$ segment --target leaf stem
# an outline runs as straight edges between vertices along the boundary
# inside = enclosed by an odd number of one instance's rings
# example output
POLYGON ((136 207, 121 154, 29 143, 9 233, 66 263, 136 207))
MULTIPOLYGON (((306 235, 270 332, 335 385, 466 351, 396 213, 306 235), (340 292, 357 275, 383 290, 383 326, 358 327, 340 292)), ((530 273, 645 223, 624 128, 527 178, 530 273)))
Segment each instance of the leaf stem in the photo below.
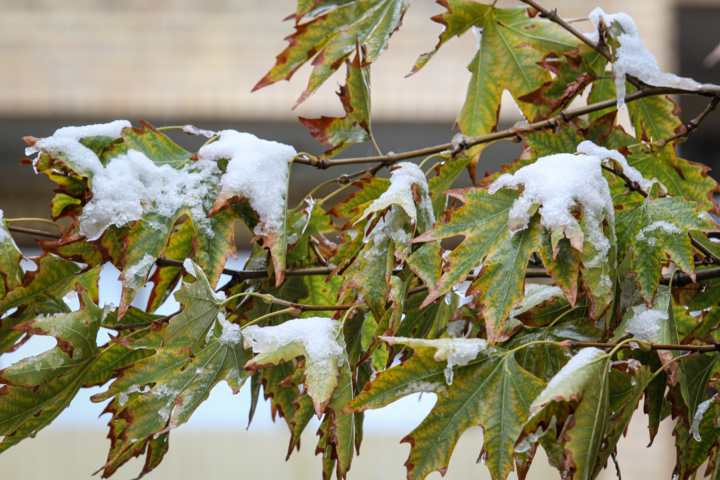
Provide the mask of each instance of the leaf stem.
POLYGON ((19 218, 5 219, 6 223, 10 224, 15 223, 28 222, 39 223, 43 223, 52 225, 58 228, 62 232, 65 228, 60 224, 56 222, 49 220, 41 218, 33 218, 30 217, 26 218, 19 218))
POLYGON ((244 329, 249 326, 256 324, 261 321, 274 316, 287 313, 292 314, 297 313, 297 309, 292 307, 285 309, 274 312, 269 313, 265 315, 259 317, 240 327, 244 329))
POLYGON ((539 345, 546 344, 553 345, 557 346, 561 348, 567 348, 566 344, 562 342, 550 341, 536 341, 521 345, 507 352, 508 354, 512 354, 524 348, 535 345, 539 345))
POLYGON ((62 238, 61 234, 46 232, 39 230, 20 227, 12 226, 14 225, 9 225, 8 228, 9 231, 14 232, 23 233, 32 235, 57 239, 62 238))
POLYGON ((172 130, 182 130, 185 128, 182 126, 167 126, 163 127, 158 127, 155 129, 159 131, 172 130))

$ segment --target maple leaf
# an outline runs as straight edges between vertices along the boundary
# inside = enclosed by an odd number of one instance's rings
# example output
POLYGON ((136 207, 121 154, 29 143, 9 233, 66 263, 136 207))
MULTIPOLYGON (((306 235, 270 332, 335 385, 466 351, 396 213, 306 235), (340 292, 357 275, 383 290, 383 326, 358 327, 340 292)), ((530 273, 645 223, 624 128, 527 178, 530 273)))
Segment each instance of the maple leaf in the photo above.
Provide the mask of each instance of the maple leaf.
POLYGON ((651 307, 661 274, 661 255, 666 252, 678 266, 694 280, 695 276, 693 260, 693 250, 688 233, 693 230, 706 231, 716 231, 717 225, 706 212, 701 212, 698 203, 675 197, 657 198, 650 197, 635 204, 623 204, 617 207, 616 216, 616 229, 618 240, 618 250, 623 257, 629 246, 634 245, 630 273, 636 275, 636 280, 646 304, 651 307))
POLYGON ((409 435, 402 440, 411 444, 410 456, 406 464, 409 479, 421 479, 433 471, 446 472, 450 455, 461 434, 469 428, 479 424, 484 428, 485 438, 484 450, 487 454, 485 464, 495 480, 505 479, 513 469, 513 446, 522 429, 522 424, 529 412, 528 405, 542 390, 543 383, 519 367, 511 353, 490 347, 483 350, 481 340, 475 340, 477 346, 473 354, 465 356, 466 364, 450 367, 454 378, 451 386, 446 383, 447 358, 453 359, 452 351, 455 346, 452 339, 429 340, 384 339, 404 344, 413 348, 413 355, 400 365, 379 373, 352 402, 342 409, 347 413, 362 411, 371 408, 380 408, 407 395, 420 392, 436 393, 439 399, 428 417, 409 435))
POLYGON ((299 116, 299 121, 309 129, 314 138, 323 145, 329 146, 331 148, 323 153, 328 158, 335 156, 351 144, 364 142, 370 139, 371 129, 370 72, 369 65, 361 64, 361 54, 359 48, 352 62, 346 60, 347 70, 347 80, 346 85, 340 87, 338 94, 346 114, 344 117, 323 117, 311 119, 299 116))
POLYGON ((81 287, 77 287, 80 299, 80 309, 75 312, 36 318, 15 326, 16 330, 30 334, 53 336, 59 341, 57 346, 37 356, 24 359, 0 372, 0 425, 0 434, 5 437, 0 446, 0 453, 47 426, 66 408, 82 386, 96 361, 98 352, 96 337, 104 310, 96 306, 87 292, 81 287))
POLYGON ((186 337, 190 343, 190 351, 194 353, 198 351, 205 342, 205 338, 224 305, 225 297, 223 293, 216 294, 207 279, 202 269, 188 258, 185 262, 185 268, 196 280, 190 284, 183 281, 181 288, 175 295, 176 300, 182 304, 184 308, 180 313, 172 318, 164 332, 164 345, 170 345, 182 337, 186 337))
POLYGON ((221 381, 226 381, 234 393, 238 392, 249 375, 241 367, 251 356, 251 352, 242 346, 242 336, 237 325, 222 320, 216 324, 205 346, 191 359, 188 342, 179 342, 163 347, 154 344, 156 350, 153 355, 135 362, 112 383, 107 391, 93 396, 91 400, 97 403, 116 396, 118 406, 110 411, 113 415, 110 425, 112 430, 118 418, 124 420, 121 430, 114 432, 122 445, 108 463, 114 462, 133 447, 134 442, 165 433, 185 423, 200 404, 207 399, 212 389, 221 381))
POLYGON ((339 371, 345 360, 345 345, 341 336, 342 326, 339 322, 326 318, 314 317, 287 321, 279 325, 266 327, 248 326, 243 330, 246 348, 251 348, 257 355, 245 364, 244 369, 253 371, 286 362, 298 356, 305 356, 304 375, 308 393, 313 401, 318 418, 323 414, 338 384, 339 371))
POLYGON ((22 255, 14 241, 8 229, 6 220, 2 219, 2 213, 0 213, 0 275, 3 279, 0 283, 0 298, 4 297, 6 293, 18 287, 22 283, 23 272, 20 266, 20 262, 22 255))
MULTIPOLYGON (((522 97, 536 90, 551 80, 550 72, 538 65, 546 56, 558 56, 576 47, 578 43, 577 39, 556 24, 544 19, 526 17, 526 8, 497 9, 493 6, 465 0, 444 0, 440 2, 448 11, 432 19, 445 27, 435 50, 420 56, 411 73, 415 73, 426 64, 443 44, 454 36, 460 36, 472 28, 481 29, 482 38, 478 52, 468 67, 472 73, 466 99, 457 121, 461 133, 471 136, 484 135, 497 130, 502 90, 509 90, 526 118, 535 119, 547 106, 522 101, 522 97)), ((470 149, 468 154, 473 160, 468 166, 474 184, 477 159, 484 146, 480 145, 470 149)))
POLYGON ((390 37, 399 27, 409 3, 403 0, 361 0, 352 2, 321 2, 335 8, 318 10, 316 17, 304 23, 296 25, 294 34, 285 39, 291 44, 277 56, 277 63, 259 83, 254 87, 253 91, 284 79, 289 79, 303 65, 315 57, 312 63, 314 68, 308 86, 294 105, 299 105, 319 88, 356 49, 357 45, 364 48, 365 63, 373 63, 386 48, 390 37))

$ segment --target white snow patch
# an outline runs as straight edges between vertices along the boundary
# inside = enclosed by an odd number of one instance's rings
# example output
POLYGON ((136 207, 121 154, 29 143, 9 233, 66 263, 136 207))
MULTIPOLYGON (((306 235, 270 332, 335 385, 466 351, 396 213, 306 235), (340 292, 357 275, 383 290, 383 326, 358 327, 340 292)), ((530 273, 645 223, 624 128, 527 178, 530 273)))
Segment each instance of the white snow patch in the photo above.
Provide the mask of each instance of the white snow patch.
POLYGON ((533 433, 528 434, 515 448, 515 452, 519 453, 523 453, 530 450, 532 446, 532 444, 536 442, 543 436, 548 432, 553 431, 556 429, 557 420, 555 415, 553 415, 549 424, 546 429, 539 427, 537 431, 533 433))
POLYGON ((597 7, 590 13, 589 18, 595 26, 595 32, 587 36, 594 41, 598 41, 599 35, 598 28, 601 18, 606 26, 610 27, 613 22, 618 22, 624 31, 617 39, 620 45, 616 52, 616 59, 613 63, 613 70, 615 77, 617 101, 617 110, 621 109, 625 102, 626 89, 625 87, 626 75, 634 76, 647 84, 658 87, 668 87, 689 90, 698 90, 703 86, 693 79, 680 77, 670 73, 665 73, 661 71, 655 57, 644 47, 635 23, 631 17, 625 13, 606 14, 601 7, 597 7))
MULTIPOLYGON (((179 170, 167 165, 157 166, 143 153, 131 149, 126 154, 116 157, 104 168, 97 169, 91 181, 92 185, 93 198, 84 208, 81 216, 80 232, 90 240, 96 240, 111 225, 121 226, 140 219, 147 213, 152 213, 164 218, 172 217, 179 209, 184 208, 190 210, 193 220, 208 236, 212 237, 213 232, 206 212, 212 207, 217 189, 220 172, 215 162, 204 160, 189 163, 179 170)), ((150 226, 156 228, 161 227, 150 222, 150 226)))
POLYGON ((33 146, 26 148, 26 156, 43 151, 52 156, 64 155, 73 168, 83 175, 90 176, 103 168, 102 164, 94 152, 80 143, 81 139, 89 137, 100 136, 116 138, 121 136, 122 129, 132 127, 128 120, 117 120, 109 123, 84 126, 75 126, 59 128, 52 136, 38 140, 33 146))
POLYGON ((633 317, 629 319, 626 325, 625 331, 633 334, 636 339, 647 342, 651 342, 659 336, 661 329, 661 322, 667 321, 669 317, 667 312, 659 310, 648 309, 644 304, 632 307, 633 317))
POLYGON ((124 273, 125 279, 124 285, 131 289, 136 289, 143 284, 147 275, 156 259, 156 258, 146 253, 138 263, 127 268, 124 273))
POLYGON ((441 339, 445 351, 447 355, 447 366, 444 371, 447 384, 451 385, 453 381, 453 366, 462 366, 475 359, 480 352, 488 349, 488 342, 482 339, 472 339, 458 338, 456 339, 441 339))
POLYGON ((372 242, 373 246, 364 252, 364 258, 369 258, 384 252, 379 248, 386 239, 390 238, 395 241, 396 246, 407 243, 411 240, 410 234, 406 230, 408 226, 406 217, 402 214, 402 209, 397 205, 392 205, 389 211, 378 222, 372 232, 363 239, 364 244, 372 242))
POLYGON ((681 234, 684 232, 674 224, 664 221, 656 221, 640 230, 636 238, 637 241, 647 241, 648 245, 653 246, 656 244, 657 239, 653 236, 647 237, 646 234, 659 229, 666 234, 681 234))
POLYGON ((473 33, 476 37, 477 42, 476 43, 476 47, 479 51, 481 49, 482 39, 482 35, 483 29, 475 26, 473 25, 471 29, 473 33))
POLYGON ((588 347, 579 351, 578 354, 571 358, 565 366, 552 378, 543 391, 533 403, 534 406, 539 399, 544 399, 546 392, 552 394, 553 390, 566 380, 572 377, 577 377, 583 374, 579 372, 590 363, 606 355, 602 350, 594 347, 588 347))
POLYGON ((638 170, 628 164, 626 158, 616 150, 611 150, 597 145, 590 141, 586 140, 579 144, 577 148, 577 152, 590 156, 596 157, 602 160, 604 165, 609 164, 608 160, 615 160, 622 168, 625 175, 631 180, 637 183, 647 193, 654 183, 658 183, 665 192, 667 188, 655 178, 649 179, 645 178, 638 170))
POLYGON ((6 224, 4 221, 4 214, 3 210, 0 209, 0 243, 5 243, 8 239, 12 240, 12 238, 7 229, 6 224))
POLYGON ((447 392, 447 387, 441 383, 437 383, 424 381, 415 381, 407 384, 406 387, 397 393, 398 396, 403 396, 414 393, 421 392, 431 392, 439 394, 441 393, 446 394, 447 392))
POLYGON ((219 312, 218 315, 218 320, 222 327, 222 332, 219 341, 220 344, 226 346, 230 346, 237 345, 241 341, 243 337, 240 331, 240 326, 227 321, 223 313, 219 312))
POLYGON ((421 196, 420 213, 426 215, 431 225, 435 221, 432 204, 428 194, 429 189, 426 177, 421 169, 415 164, 408 162, 402 162, 397 164, 391 173, 391 184, 389 188, 366 209, 362 219, 374 212, 384 209, 389 204, 397 204, 404 210, 411 219, 413 224, 417 224, 418 214, 413 195, 412 188, 412 184, 417 184, 421 196))
POLYGON ((293 147, 281 143, 259 139, 254 135, 233 130, 219 131, 220 139, 205 146, 198 151, 198 159, 216 161, 222 159, 229 159, 226 171, 221 180, 222 188, 221 195, 245 197, 258 215, 261 222, 255 229, 254 233, 260 235, 273 233, 283 228, 286 205, 287 184, 290 164, 297 153, 293 147))
POLYGON ((198 128, 192 125, 185 125, 182 129, 186 134, 193 135, 198 135, 203 136, 207 138, 212 138, 217 136, 217 132, 212 131, 198 128))
POLYGON ((693 435, 694 440, 698 442, 702 440, 699 430, 700 424, 705 414, 709 408, 711 403, 715 402, 717 397, 717 393, 714 397, 701 403, 698 407, 693 419, 691 427, 691 431, 693 435))
MULTIPOLYGON (((605 260, 611 244, 602 231, 602 222, 605 218, 614 229, 614 211, 609 186, 602 174, 601 164, 603 160, 596 155, 576 154, 558 154, 539 158, 535 163, 525 166, 513 174, 503 174, 489 187, 489 193, 493 194, 501 188, 517 189, 520 184, 524 185, 524 192, 514 203, 509 214, 508 226, 511 234, 526 228, 536 205, 540 204, 541 223, 549 230, 567 237, 576 249, 582 250, 583 239, 589 241, 598 252, 598 262, 605 260), (570 212, 577 202, 582 205, 588 231, 589 238, 585 239, 580 225, 570 212)), ((582 143, 577 149, 581 153, 582 143)))
POLYGON ((242 333, 245 340, 245 348, 251 348, 256 353, 274 351, 293 343, 300 343, 307 354, 306 363, 306 376, 308 385, 312 385, 324 377, 335 372, 344 362, 344 352, 345 344, 342 335, 342 323, 328 318, 316 317, 289 320, 277 326, 260 327, 253 324, 245 328, 242 333))

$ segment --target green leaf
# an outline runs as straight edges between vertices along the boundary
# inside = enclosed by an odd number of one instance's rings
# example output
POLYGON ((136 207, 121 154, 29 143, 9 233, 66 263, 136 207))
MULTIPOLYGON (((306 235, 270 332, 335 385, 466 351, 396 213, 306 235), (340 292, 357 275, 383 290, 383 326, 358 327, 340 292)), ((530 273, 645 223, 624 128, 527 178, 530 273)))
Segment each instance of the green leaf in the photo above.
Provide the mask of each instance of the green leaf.
POLYGON ((246 327, 243 331, 246 346, 251 348, 257 355, 247 362, 243 368, 253 371, 287 362, 299 356, 305 356, 304 378, 308 393, 312 399, 318 418, 322 415, 338 384, 339 371, 342 365, 345 345, 341 336, 342 324, 338 321, 317 317, 291 320, 276 326, 261 327, 254 325, 246 327))
MULTIPOLYGON (((678 115, 680 111, 676 104, 667 96, 656 95, 639 99, 632 102, 628 103, 628 110, 635 132, 637 139, 647 142, 653 142, 665 139, 675 135, 684 133, 686 130, 678 115)), ((637 90, 631 85, 626 92, 629 94, 637 90)))
MULTIPOLYGON (((546 56, 562 54, 576 47, 579 42, 569 33, 557 25, 545 19, 527 17, 525 8, 496 9, 492 6, 464 0, 448 0, 445 4, 447 12, 432 19, 446 26, 434 51, 421 56, 414 67, 413 73, 422 68, 444 42, 456 35, 461 35, 474 26, 482 29, 482 45, 469 66, 472 75, 466 99, 457 121, 461 133, 472 136, 489 134, 497 129, 502 92, 507 89, 518 102, 519 107, 526 118, 533 120, 547 107, 525 102, 521 98, 551 81, 550 72, 538 65, 546 56)), ((474 157, 470 168, 474 182, 477 159, 484 146, 480 145, 470 149, 469 156, 474 157)))
POLYGON ((251 352, 242 346, 242 336, 235 325, 236 338, 229 338, 227 329, 233 330, 232 325, 215 328, 206 346, 191 359, 187 345, 172 345, 158 349, 155 354, 136 362, 114 381, 106 392, 93 396, 92 401, 98 402, 117 396, 121 408, 115 416, 127 420, 119 436, 127 446, 132 445, 132 439, 140 440, 154 434, 163 433, 176 428, 186 422, 200 403, 207 399, 213 387, 222 381, 226 381, 234 393, 238 392, 248 376, 241 366, 251 357, 251 352))
POLYGON ((19 307, 35 299, 48 290, 61 297, 67 293, 78 279, 77 273, 80 269, 74 262, 68 261, 51 254, 44 254, 31 259, 37 264, 37 270, 28 272, 23 282, 23 286, 17 287, 0 300, 0 312, 4 312, 10 309, 19 307))
POLYGON ((125 264, 122 273, 123 286, 119 311, 119 319, 123 316, 137 292, 145 285, 147 277, 157 258, 159 258, 166 249, 173 225, 179 216, 179 211, 173 219, 169 220, 153 213, 148 213, 132 227, 127 236, 128 247, 125 253, 125 264))
POLYGON ((23 272, 20 266, 20 262, 22 255, 15 243, 7 227, 7 223, 3 218, 0 222, 0 275, 3 279, 0 283, 0 299, 8 292, 18 287, 22 283, 23 272))
POLYGON ((338 93, 346 115, 342 117, 329 117, 311 118, 299 117, 299 121, 309 129, 314 138, 322 144, 331 147, 323 154, 327 158, 331 158, 352 144, 364 142, 370 139, 371 130, 370 71, 369 65, 361 64, 361 55, 359 49, 352 62, 346 60, 347 70, 347 84, 341 87, 338 93))
POLYGON ((449 154, 440 155, 441 163, 435 167, 435 174, 428 182, 429 190, 433 206, 435 218, 439 218, 447 207, 447 196, 444 192, 450 189, 453 183, 461 172, 471 162, 472 158, 467 156, 461 156, 458 158, 449 158, 449 154))
POLYGON ((72 210, 68 207, 75 205, 81 205, 82 203, 81 199, 74 198, 64 194, 60 193, 55 195, 55 196, 51 202, 51 215, 54 221, 55 220, 61 217, 69 214, 68 212, 72 210))
POLYGON ((564 425, 568 414, 573 413, 574 424, 567 426, 563 434, 567 438, 564 448, 566 452, 565 466, 574 479, 590 480, 601 451, 606 424, 609 414, 609 375, 610 355, 596 348, 590 347, 582 350, 565 366, 532 403, 530 410, 531 415, 524 428, 524 434, 535 432, 541 425, 545 428, 551 424, 551 416, 556 416, 557 425, 564 425))
POLYGON ((168 165, 175 169, 180 169, 191 161, 192 154, 184 150, 173 142, 169 138, 146 121, 140 120, 142 128, 127 128, 122 131, 123 143, 117 143, 104 150, 100 156, 101 163, 106 166, 115 157, 125 154, 131 149, 142 153, 148 158, 152 160, 155 165, 159 166, 168 165))
POLYGON ((76 312, 47 317, 38 317, 15 327, 27 333, 54 336, 58 342, 58 346, 36 357, 30 357, 0 371, 0 383, 4 384, 0 389, 0 435, 6 436, 0 446, 0 453, 50 424, 69 404, 82 386, 97 357, 96 337, 104 310, 95 306, 89 294, 80 290, 80 309, 76 312))
POLYGON ((428 417, 403 441, 411 444, 411 454, 406 464, 409 479, 421 479, 433 471, 446 472, 450 455, 460 436, 466 429, 479 424, 484 428, 485 436, 486 465, 495 480, 505 479, 513 469, 513 453, 515 441, 522 430, 522 423, 529 413, 529 404, 541 391, 543 383, 519 367, 512 354, 501 350, 488 349, 466 364, 454 367, 454 382, 450 385, 446 385, 444 372, 447 362, 438 359, 435 350, 447 344, 447 339, 430 341, 397 339, 413 348, 413 356, 401 364, 378 374, 362 393, 343 409, 347 413, 362 411, 371 408, 380 408, 407 395, 424 391, 436 393, 439 399, 428 417))
MULTIPOLYGON (((152 312, 158 309, 167 299, 181 278, 183 267, 165 266, 157 266, 153 274, 148 278, 148 282, 154 283, 148 299, 147 311, 152 312)), ((193 250, 194 228, 192 222, 188 221, 182 224, 177 230, 170 235, 168 244, 163 256, 167 259, 182 261, 190 256, 193 250)), ((123 322, 126 323, 125 317, 127 314, 123 318, 123 322)))
POLYGON ((630 271, 637 276, 636 280, 647 305, 651 306, 661 275, 661 255, 666 252, 680 268, 694 279, 693 250, 688 233, 693 230, 713 231, 718 227, 707 213, 702 213, 697 203, 675 197, 657 198, 649 197, 643 201, 636 204, 623 204, 616 212, 616 228, 618 239, 618 249, 622 256, 634 244, 630 271))
POLYGON ((351 2, 334 2, 336 7, 318 14, 314 19, 296 26, 296 33, 286 38, 290 44, 277 58, 276 64, 270 71, 253 89, 253 91, 283 79, 289 79, 295 71, 314 57, 313 64, 314 68, 307 88, 296 102, 296 106, 301 103, 314 92, 355 50, 357 45, 364 46, 364 61, 371 64, 386 48, 390 36, 399 26, 408 5, 402 0, 360 0, 351 2))
POLYGON ((176 300, 183 305, 183 310, 171 319, 164 333, 164 345, 170 345, 182 337, 187 337, 190 343, 190 351, 194 353, 203 346, 207 334, 223 306, 224 298, 216 294, 213 290, 201 268, 195 264, 192 260, 188 260, 192 265, 194 272, 188 272, 196 278, 193 283, 182 282, 181 288, 175 295, 176 300))

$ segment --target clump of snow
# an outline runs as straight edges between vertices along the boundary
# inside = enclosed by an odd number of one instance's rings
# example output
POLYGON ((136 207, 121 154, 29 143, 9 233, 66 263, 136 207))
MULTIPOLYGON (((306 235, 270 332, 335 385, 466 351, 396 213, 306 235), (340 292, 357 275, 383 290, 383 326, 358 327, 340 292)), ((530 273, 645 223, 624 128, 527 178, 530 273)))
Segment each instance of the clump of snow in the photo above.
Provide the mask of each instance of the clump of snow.
MULTIPOLYGON (((220 172, 215 162, 203 160, 189 163, 179 170, 167 165, 158 166, 143 153, 131 149, 126 154, 116 157, 104 168, 97 169, 92 179, 93 199, 84 207, 79 231, 91 240, 97 239, 111 225, 121 226, 140 219, 147 213, 153 213, 161 217, 170 218, 181 208, 189 209, 194 222, 207 234, 212 237, 213 233, 206 213, 213 204, 220 172)), ((151 223, 151 227, 160 227, 151 223)))
POLYGON ((435 222, 432 204, 428 194, 429 190, 427 180, 422 170, 415 164, 408 162, 402 162, 397 164, 391 173, 391 186, 366 209, 361 219, 368 217, 371 213, 383 210, 390 204, 399 205, 410 218, 413 224, 417 223, 419 213, 426 216, 429 225, 435 222), (417 212, 412 189, 413 184, 417 185, 421 199, 420 208, 421 212, 417 212))
POLYGON ((465 320, 457 320, 448 322, 446 331, 448 335, 452 338, 463 338, 468 322, 465 320))
POLYGON ((12 240, 12 238, 8 231, 7 232, 6 224, 4 221, 4 214, 3 210, 0 209, 0 243, 4 243, 9 240, 12 240))
POLYGON ((635 182, 647 193, 654 183, 658 183, 665 192, 667 188, 655 178, 649 179, 645 178, 638 170, 628 164, 626 158, 616 150, 611 150, 597 145, 587 140, 580 143, 577 148, 577 152, 590 156, 596 157, 602 160, 604 165, 610 164, 607 160, 615 160, 622 168, 624 173, 631 181, 635 182))
POLYGON ((588 347, 581 350, 573 357, 568 362, 550 381, 542 392, 535 400, 531 406, 531 412, 535 412, 537 408, 549 400, 555 394, 554 390, 564 382, 571 378, 579 385, 587 381, 587 373, 582 371, 587 366, 591 363, 607 355, 600 349, 593 347, 588 347))
POLYGON ((626 76, 631 75, 650 85, 658 87, 668 87, 689 90, 698 90, 703 86, 693 79, 680 77, 674 74, 662 72, 654 56, 648 50, 644 48, 635 23, 630 16, 622 12, 611 14, 605 13, 602 8, 597 7, 588 16, 595 26, 595 32, 587 36, 594 41, 598 41, 599 35, 598 28, 601 18, 608 27, 614 22, 618 22, 624 32, 617 37, 620 46, 617 48, 615 61, 613 63, 613 70, 615 77, 618 110, 624 105, 626 91, 625 86, 626 76))
POLYGON ((293 343, 302 345, 306 353, 306 377, 309 388, 329 375, 334 373, 344 362, 344 352, 345 344, 342 335, 342 323, 329 318, 317 317, 293 319, 276 326, 261 327, 254 325, 246 327, 242 332, 245 348, 252 348, 253 352, 260 353, 278 350, 293 343))
POLYGON ((493 194, 501 188, 517 189, 521 183, 524 187, 523 195, 514 202, 509 214, 508 226, 511 234, 526 228, 536 206, 540 204, 541 223, 550 231, 567 237, 575 249, 582 251, 583 242, 588 241, 598 252, 597 256, 585 265, 588 269, 606 261, 610 244, 601 227, 604 219, 614 231, 614 209, 609 187, 602 173, 601 165, 608 163, 610 159, 617 161, 623 168, 626 175, 644 186, 652 185, 656 180, 647 180, 635 169, 627 164, 626 160, 619 152, 600 147, 588 140, 577 146, 577 154, 557 154, 539 158, 536 162, 521 168, 513 174, 503 174, 489 187, 489 193, 493 194), (584 234, 578 221, 570 212, 578 203, 582 206, 588 238, 584 234))
POLYGON ((476 45, 476 47, 479 51, 481 48, 482 38, 483 28, 480 28, 473 25, 471 29, 477 40, 476 45))
POLYGON ((40 152, 45 152, 53 156, 64 155, 73 168, 83 175, 90 176, 101 170, 103 166, 96 154, 90 149, 78 142, 84 138, 98 136, 115 138, 120 137, 122 129, 132 127, 128 120, 117 120, 109 123, 81 126, 64 127, 57 130, 52 136, 38 140, 34 145, 26 148, 26 155, 31 155, 40 152))
POLYGON ((147 275, 155 261, 155 258, 149 254, 145 254, 143 258, 138 263, 127 268, 124 273, 125 279, 124 285, 131 289, 136 289, 143 284, 147 275))
POLYGON ((717 393, 714 397, 701 403, 698 407, 693 419, 691 427, 691 431, 693 435, 694 440, 698 442, 702 440, 699 430, 700 424, 705 414, 709 408, 711 403, 715 402, 717 398, 717 393))
POLYGON ((240 331, 240 326, 227 321, 223 313, 219 312, 218 315, 218 320, 222 328, 222 332, 218 342, 222 345, 231 347, 238 344, 241 341, 243 337, 240 331))
POLYGON ((480 352, 487 349, 488 345, 487 341, 480 339, 468 339, 460 338, 458 339, 452 339, 447 342, 446 348, 448 349, 447 356, 447 366, 444 371, 447 383, 451 385, 453 381, 453 367, 457 365, 460 366, 466 365, 469 361, 474 360, 480 352))
POLYGON ((398 245, 407 243, 411 240, 411 236, 407 229, 409 229, 407 218, 402 212, 401 208, 396 205, 392 205, 389 211, 378 222, 372 232, 363 239, 364 244, 372 242, 373 246, 364 253, 364 257, 368 258, 383 253, 380 247, 386 239, 391 238, 398 245))
POLYGON ((205 146, 198 151, 198 159, 216 161, 222 159, 229 159, 226 171, 221 180, 222 187, 221 196, 228 198, 239 196, 247 198, 251 206, 259 216, 260 222, 253 233, 260 235, 273 233, 283 228, 286 205, 287 184, 290 164, 297 153, 293 147, 276 142, 259 139, 254 135, 233 130, 219 131, 220 139, 205 146))
POLYGON ((666 234, 683 234, 682 230, 674 224, 666 221, 656 221, 640 230, 636 238, 637 241, 647 241, 648 245, 653 246, 656 244, 657 239, 653 236, 647 237, 646 234, 659 229, 666 234))
POLYGON ((632 307, 633 316, 628 321, 626 325, 625 331, 633 334, 636 339, 647 342, 651 342, 655 340, 661 332, 661 323, 669 319, 667 311, 648 309, 644 304, 632 307))
POLYGON ((511 234, 526 228, 536 205, 540 205, 541 222, 547 229, 556 234, 565 235, 577 250, 582 250, 584 235, 578 222, 569 211, 578 203, 582 205, 589 236, 586 240, 590 242, 598 252, 599 260, 604 260, 610 247, 610 242, 603 233, 602 223, 605 219, 614 229, 614 211, 609 186, 602 174, 601 158, 581 153, 577 155, 569 154, 558 154, 539 158, 535 163, 525 166, 513 174, 503 174, 489 187, 489 193, 493 194, 501 188, 517 189, 520 184, 524 185, 524 192, 514 203, 509 214, 508 226, 511 234))
POLYGON ((198 135, 203 136, 207 138, 212 138, 217 136, 217 132, 212 131, 198 128, 192 125, 185 125, 182 129, 186 134, 193 135, 198 135))
POLYGON ((532 308, 550 299, 564 295, 561 288, 557 286, 553 286, 545 284, 527 283, 525 286, 525 293, 520 306, 512 309, 509 315, 510 318, 514 318, 532 308))
POLYGON ((202 375, 204 372, 204 368, 200 367, 197 367, 195 371, 196 375, 202 375))

